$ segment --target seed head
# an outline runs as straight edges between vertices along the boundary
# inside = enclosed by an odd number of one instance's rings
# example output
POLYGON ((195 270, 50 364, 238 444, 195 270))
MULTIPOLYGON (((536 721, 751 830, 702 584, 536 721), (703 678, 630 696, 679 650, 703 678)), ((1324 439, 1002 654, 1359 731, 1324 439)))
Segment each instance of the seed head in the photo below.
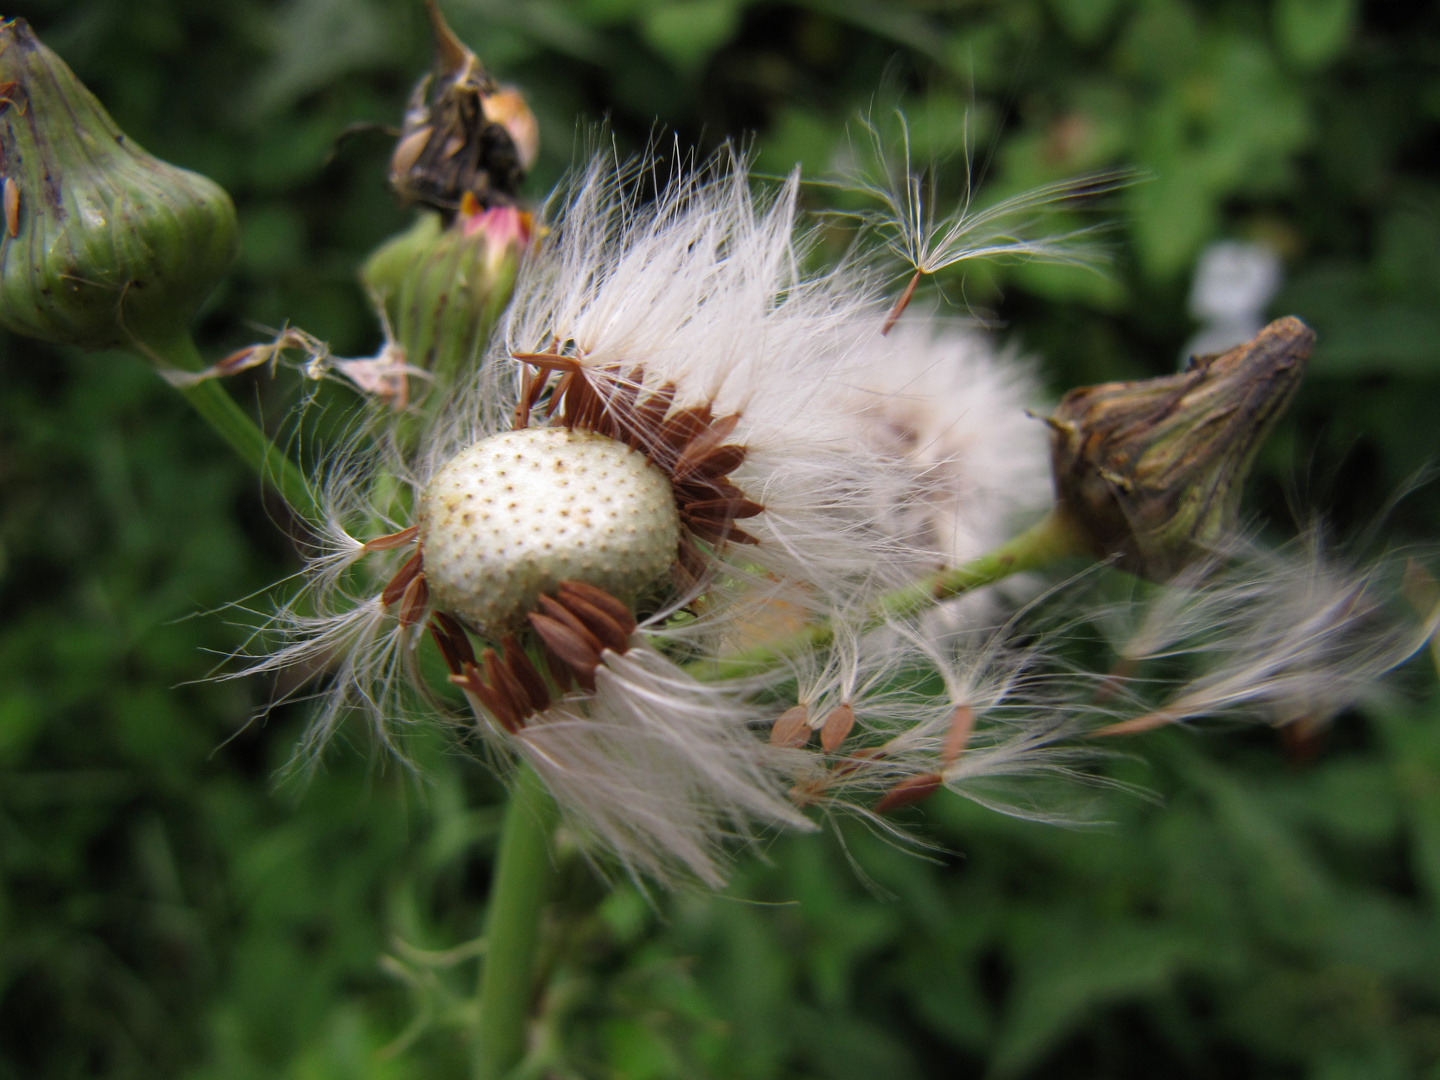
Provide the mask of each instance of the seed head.
POLYGON ((668 480, 643 454, 601 435, 563 429, 522 429, 487 438, 461 452, 438 470, 421 496, 419 526, 429 584, 438 604, 493 637, 520 628, 541 597, 564 581, 579 581, 628 600, 664 576, 675 561, 680 536, 678 513, 668 480))

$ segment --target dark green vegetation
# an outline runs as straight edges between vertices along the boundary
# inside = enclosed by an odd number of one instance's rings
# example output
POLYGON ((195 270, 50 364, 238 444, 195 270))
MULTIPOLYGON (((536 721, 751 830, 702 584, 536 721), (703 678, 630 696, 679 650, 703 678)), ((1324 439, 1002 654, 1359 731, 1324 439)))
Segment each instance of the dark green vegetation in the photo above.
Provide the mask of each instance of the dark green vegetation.
MULTIPOLYGON (((305 718, 298 704, 245 728, 268 686, 194 681, 244 640, 244 611, 204 614, 265 586, 295 566, 281 511, 170 389, 137 360, 0 341, 0 1077, 443 1078, 464 1076, 466 1009, 501 792, 480 766, 436 739, 423 755, 424 784, 375 759, 358 729, 305 790, 275 785, 305 718)), ((1440 1074, 1440 737, 1432 674, 1416 663, 1409 694, 1294 751, 1267 733, 1153 734, 1121 771, 1164 801, 1097 795, 1109 827, 1080 831, 1013 822, 941 795, 914 820, 946 853, 927 863, 847 826, 843 838, 785 840, 742 859, 730 894, 662 897, 653 909, 628 887, 606 893, 578 863, 569 867, 544 1033, 555 1041, 554 1074, 621 1078, 1258 1077, 1375 1080, 1440 1074)), ((532 95, 545 139, 536 195, 569 163, 576 116, 609 116, 623 144, 641 145, 656 118, 689 144, 755 130, 762 168, 822 175, 844 145, 844 125, 883 88, 910 113, 919 145, 960 177, 967 106, 977 162, 997 195, 1101 166, 1138 165, 1150 179, 1111 200, 1113 276, 1031 267, 946 277, 947 295, 993 314, 1044 363, 1053 387, 1169 371, 1192 328, 1183 305, 1195 254, 1212 237, 1266 237, 1286 255, 1288 284, 1273 313, 1299 313, 1321 334, 1311 375, 1264 457, 1251 505, 1285 528, 1290 506, 1328 509, 1340 534, 1369 527, 1389 496, 1436 453, 1440 394, 1440 17, 1415 5, 1322 0, 1197 4, 1173 0, 816 0, 780 4, 728 0, 452 0, 452 23, 496 70, 532 95)), ((325 161, 337 132, 356 119, 393 124, 428 51, 419 10, 380 0, 295 0, 291 3, 76 0, 21 9, 135 138, 158 156, 214 177, 235 196, 245 237, 241 265, 203 315, 202 346, 214 358, 289 320, 354 356, 374 349, 378 335, 353 275, 364 254, 408 221, 383 187, 387 139, 360 135, 325 161)), ((296 375, 249 374, 228 387, 273 423, 297 399, 296 375)), ((1430 487, 1403 502, 1384 528, 1400 542, 1434 539, 1440 499, 1430 487)))

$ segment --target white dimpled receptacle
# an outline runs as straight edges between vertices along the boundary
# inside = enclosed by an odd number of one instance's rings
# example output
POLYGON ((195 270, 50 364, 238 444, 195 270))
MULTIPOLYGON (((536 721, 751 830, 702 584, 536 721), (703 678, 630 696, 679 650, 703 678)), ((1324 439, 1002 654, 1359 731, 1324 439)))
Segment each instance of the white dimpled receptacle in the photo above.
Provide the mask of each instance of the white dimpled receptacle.
POLYGON ((495 435, 466 448, 438 470, 421 495, 418 522, 427 581, 437 606, 491 636, 522 628, 542 593, 553 592, 560 580, 579 580, 627 601, 668 572, 676 559, 680 520, 668 478, 642 454, 621 443, 596 434, 557 428, 530 428, 495 435))

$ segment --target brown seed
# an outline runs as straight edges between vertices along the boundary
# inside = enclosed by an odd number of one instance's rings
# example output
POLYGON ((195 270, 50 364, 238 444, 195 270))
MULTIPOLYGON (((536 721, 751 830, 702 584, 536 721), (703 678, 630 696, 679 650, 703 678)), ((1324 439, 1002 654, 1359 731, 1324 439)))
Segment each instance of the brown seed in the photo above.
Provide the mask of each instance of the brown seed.
POLYGON ((808 725, 808 707, 801 703, 786 710, 773 724, 770 734, 770 743, 775 746, 793 748, 803 747, 809 741, 811 730, 808 725))
POLYGON ((676 388, 673 383, 667 383, 651 393, 636 407, 636 423, 644 433, 646 441, 653 444, 673 403, 676 388))
POLYGON ((952 714, 950 727, 942 754, 942 762, 947 767, 955 762, 967 746, 975 725, 975 713, 971 707, 962 704, 956 707, 952 714))
POLYGON ((621 655, 628 651, 630 646, 629 637, 623 625, 616 622, 607 614, 581 598, 572 594, 562 594, 561 602, 573 614, 597 637, 604 648, 621 655))
POLYGON ((424 573, 417 573, 412 579, 401 598, 400 608, 398 617, 400 625, 407 628, 416 624, 424 619, 429 603, 429 587, 424 573))
POLYGON ((688 479, 702 479, 719 478, 732 472, 742 464, 746 455, 746 448, 738 444, 727 444, 714 449, 701 458, 690 463, 684 474, 677 473, 677 477, 688 479))
POLYGON ((732 526, 725 522, 713 522, 702 519, 687 520, 688 529, 701 539, 718 544, 726 541, 741 544, 752 544, 759 543, 757 539, 743 530, 732 526))
POLYGON ((835 763, 834 772, 837 777, 847 776, 860 768, 868 762, 880 760, 885 757, 886 752, 884 747, 867 747, 850 752, 835 763))
POLYGON ((666 418, 659 432, 659 440, 678 456, 689 443, 703 434, 710 422, 711 415, 709 405, 686 408, 671 414, 666 418))
POLYGON ((483 658, 487 680, 498 696, 502 696, 513 712, 517 719, 521 720, 533 714, 536 710, 526 688, 508 662, 509 657, 503 659, 493 650, 486 650, 483 658))
POLYGON ((598 638, 603 647, 622 655, 630 649, 629 633, 626 627, 627 622, 633 629, 633 619, 626 619, 625 623, 618 622, 607 613, 578 595, 561 591, 560 602, 598 638))
POLYGON ((884 322, 881 331, 883 337, 888 334, 910 303, 921 277, 925 272, 918 269, 909 282, 884 322))
POLYGON ((577 358, 555 353, 518 353, 511 355, 513 359, 523 362, 544 370, 557 370, 567 372, 575 372, 581 370, 580 363, 577 358))
POLYGON ((739 414, 731 414, 711 422, 708 428, 696 436, 684 447, 675 466, 675 472, 677 476, 683 475, 691 470, 696 462, 706 457, 722 444, 734 430, 739 420, 739 414))
POLYGON ((876 813, 884 813, 922 801, 932 795, 942 786, 943 780, 939 774, 930 773, 911 777, 895 785, 877 802, 874 808, 876 813))
POLYGON ((503 698, 482 677, 476 664, 468 663, 462 674, 450 676, 450 681, 463 689, 480 701, 483 708, 491 714, 504 730, 512 734, 516 733, 522 726, 521 720, 503 698))
POLYGON ((1139 717, 1105 726, 1091 733, 1096 736, 1116 736, 1142 733, 1177 721, 1179 717, 1163 708, 1139 717))
POLYGON ((364 544, 363 549, 368 552, 388 550, 404 546, 414 541, 418 534, 418 526, 412 526, 398 532, 379 537, 364 544))
POLYGON ((821 727, 821 746, 826 753, 833 753, 844 741, 854 726, 855 716, 853 709, 848 703, 843 703, 830 711, 821 727))

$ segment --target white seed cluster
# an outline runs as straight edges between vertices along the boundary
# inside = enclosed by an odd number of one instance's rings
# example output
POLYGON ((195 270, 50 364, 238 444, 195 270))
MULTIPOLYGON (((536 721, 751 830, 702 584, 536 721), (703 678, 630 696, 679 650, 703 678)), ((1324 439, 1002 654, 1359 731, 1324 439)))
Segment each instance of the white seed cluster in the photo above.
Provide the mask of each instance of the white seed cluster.
POLYGON ((496 634, 520 628, 540 597, 568 578, 593 585, 627 601, 664 575, 676 561, 680 523, 669 479, 642 454, 596 433, 533 427, 496 435, 469 446, 439 469, 421 495, 418 522, 428 584, 439 607, 460 617, 483 633, 496 634))

